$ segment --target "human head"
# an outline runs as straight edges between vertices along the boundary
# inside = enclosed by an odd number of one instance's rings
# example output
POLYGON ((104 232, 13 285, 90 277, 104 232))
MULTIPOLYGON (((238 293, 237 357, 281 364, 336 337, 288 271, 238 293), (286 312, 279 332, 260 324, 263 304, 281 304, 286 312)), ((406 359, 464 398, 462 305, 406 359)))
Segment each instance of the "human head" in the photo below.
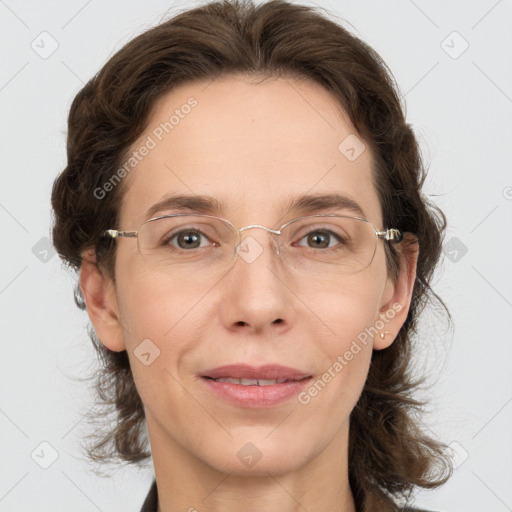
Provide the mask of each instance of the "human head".
MULTIPOLYGON (((121 207, 132 175, 107 191, 104 186, 121 167, 149 126, 159 100, 189 85, 221 82, 230 76, 243 76, 247 79, 286 78, 293 84, 319 87, 334 99, 369 150, 363 158, 371 156, 371 176, 380 207, 379 216, 383 226, 396 228, 415 235, 403 251, 419 249, 414 286, 407 317, 393 342, 384 350, 374 350, 364 389, 350 417, 350 476, 354 492, 364 497, 375 484, 393 492, 408 490, 413 484, 429 486, 435 483, 426 475, 436 455, 440 458, 440 446, 415 431, 415 422, 406 407, 415 405, 408 395, 414 386, 408 373, 411 343, 417 320, 431 292, 429 282, 439 257, 444 218, 423 196, 421 189, 425 176, 414 134, 405 120, 399 97, 390 74, 377 53, 340 27, 307 7, 276 1, 257 7, 249 3, 221 2, 190 10, 142 34, 120 50, 78 94, 70 110, 68 138, 68 165, 55 183, 52 200, 56 218, 53 235, 54 243, 61 257, 77 270, 81 268, 83 252, 92 248, 104 275, 115 284, 117 245, 101 237, 105 229, 121 227, 121 207), (382 420, 394 417, 393 427, 388 430, 382 420), (388 453, 387 457, 377 457, 377 453, 388 453)), ((119 421, 117 429, 104 438, 102 448, 112 443, 121 458, 130 462, 145 458, 143 439, 144 409, 135 387, 127 353, 109 350, 92 334, 93 342, 105 361, 105 370, 99 381, 100 389, 116 406, 119 421)), ((396 282, 404 263, 400 251, 384 243, 385 267, 391 282, 396 282)), ((78 303, 84 304, 77 289, 78 303)))

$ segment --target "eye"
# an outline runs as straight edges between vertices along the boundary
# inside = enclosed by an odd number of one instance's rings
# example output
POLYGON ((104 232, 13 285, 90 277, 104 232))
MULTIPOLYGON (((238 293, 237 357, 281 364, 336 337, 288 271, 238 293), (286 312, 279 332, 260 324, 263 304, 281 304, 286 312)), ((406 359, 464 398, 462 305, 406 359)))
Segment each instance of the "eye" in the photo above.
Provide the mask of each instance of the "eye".
POLYGON ((215 245, 206 235, 199 230, 195 229, 188 229, 186 230, 182 230, 167 237, 162 242, 163 245, 171 245, 180 249, 188 250, 208 246, 215 245))
POLYGON ((330 248, 335 246, 341 242, 342 243, 344 242, 343 238, 339 235, 329 230, 317 230, 309 233, 300 239, 297 244, 298 246, 314 248, 315 249, 321 249, 330 248))

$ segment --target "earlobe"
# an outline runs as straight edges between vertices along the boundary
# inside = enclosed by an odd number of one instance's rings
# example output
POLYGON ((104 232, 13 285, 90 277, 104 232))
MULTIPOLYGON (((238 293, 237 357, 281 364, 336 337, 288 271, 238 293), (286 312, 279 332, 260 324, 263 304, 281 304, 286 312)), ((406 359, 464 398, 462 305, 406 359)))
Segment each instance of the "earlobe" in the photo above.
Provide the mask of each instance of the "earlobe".
POLYGON ((97 266, 94 251, 92 249, 84 252, 80 272, 80 287, 85 300, 88 314, 97 336, 103 344, 109 349, 113 351, 121 351, 126 349, 123 332, 119 318, 119 311, 114 286, 111 280, 102 274, 97 266))
POLYGON ((404 323, 407 317, 409 311, 416 278, 416 271, 419 252, 419 247, 417 239, 414 235, 408 234, 409 238, 406 239, 401 250, 401 267, 399 276, 395 284, 391 279, 387 280, 385 289, 383 295, 383 304, 379 310, 381 323, 385 325, 374 338, 373 349, 380 350, 390 347, 404 323))

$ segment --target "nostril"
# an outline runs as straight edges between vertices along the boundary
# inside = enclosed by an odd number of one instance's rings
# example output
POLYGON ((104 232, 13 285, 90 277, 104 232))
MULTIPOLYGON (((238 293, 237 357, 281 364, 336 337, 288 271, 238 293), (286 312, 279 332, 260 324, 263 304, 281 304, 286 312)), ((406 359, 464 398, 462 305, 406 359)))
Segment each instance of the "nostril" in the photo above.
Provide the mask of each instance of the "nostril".
POLYGON ((239 321, 235 323, 237 324, 235 325, 243 326, 247 324, 243 321, 239 321))
POLYGON ((275 324, 279 324, 283 322, 283 320, 279 318, 275 320, 274 321, 273 323, 275 324))

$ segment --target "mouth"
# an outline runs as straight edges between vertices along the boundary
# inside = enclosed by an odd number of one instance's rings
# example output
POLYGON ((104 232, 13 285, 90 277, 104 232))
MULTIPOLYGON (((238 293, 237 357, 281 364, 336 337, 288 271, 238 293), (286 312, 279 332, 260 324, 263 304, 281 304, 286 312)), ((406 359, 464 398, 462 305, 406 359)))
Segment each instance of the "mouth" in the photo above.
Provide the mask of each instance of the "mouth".
POLYGON ((204 372, 202 376, 213 380, 228 379, 237 380, 241 382, 232 382, 244 385, 270 385, 265 381, 277 381, 271 384, 282 383, 289 381, 296 381, 312 376, 297 369, 280 365, 272 364, 257 367, 245 364, 234 364, 214 368, 204 372))
POLYGON ((311 379, 312 375, 300 371, 296 369, 277 365, 269 365, 258 367, 240 364, 220 367, 206 371, 201 377, 208 390, 220 398, 235 406, 245 408, 266 408, 275 406, 282 403, 299 394, 311 379))
POLYGON ((299 381, 304 379, 295 379, 291 380, 287 379, 260 379, 238 378, 229 377, 221 378, 217 378, 213 379, 206 376, 205 378, 213 380, 216 382, 231 382, 229 383, 245 386, 266 386, 285 383, 290 382, 294 382, 299 381))

